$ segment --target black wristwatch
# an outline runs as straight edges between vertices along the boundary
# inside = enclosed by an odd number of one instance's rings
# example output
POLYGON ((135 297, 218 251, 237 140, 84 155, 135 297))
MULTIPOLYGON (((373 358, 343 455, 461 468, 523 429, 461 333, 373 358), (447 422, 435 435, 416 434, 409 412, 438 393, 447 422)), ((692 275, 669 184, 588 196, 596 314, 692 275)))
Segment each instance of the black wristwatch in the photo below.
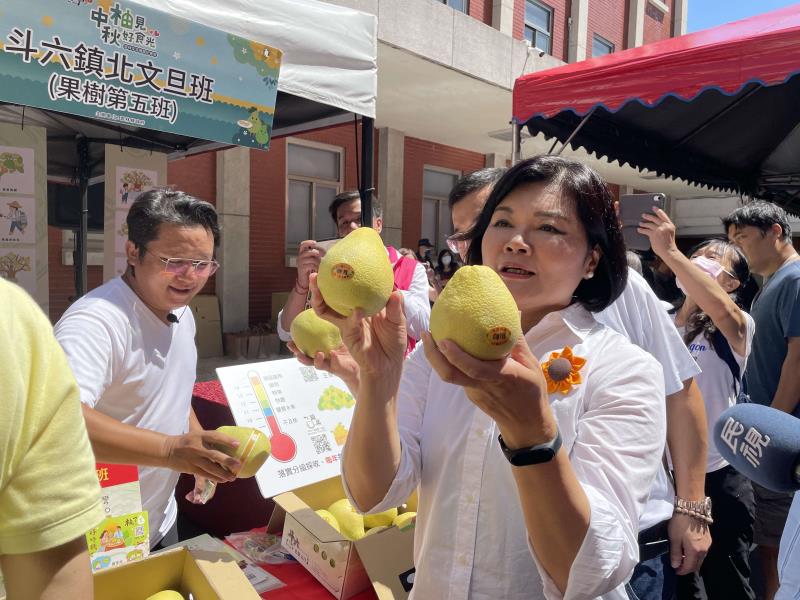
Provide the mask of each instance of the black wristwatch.
POLYGON ((508 461, 514 466, 526 466, 548 462, 553 459, 560 448, 562 444, 562 439, 559 431, 557 431, 555 438, 546 443, 524 448, 516 449, 509 449, 504 442, 502 435, 498 436, 498 441, 503 452, 508 461))

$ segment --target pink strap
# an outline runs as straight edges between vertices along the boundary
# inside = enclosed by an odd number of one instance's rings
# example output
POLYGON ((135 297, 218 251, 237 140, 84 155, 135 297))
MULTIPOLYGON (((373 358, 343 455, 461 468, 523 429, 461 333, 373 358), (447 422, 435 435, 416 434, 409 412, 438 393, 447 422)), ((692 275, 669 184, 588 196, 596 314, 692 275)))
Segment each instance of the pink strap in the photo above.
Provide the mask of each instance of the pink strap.
MULTIPOLYGON (((417 262, 415 259, 405 256, 400 256, 395 248, 388 246, 387 248, 390 260, 392 264, 394 273, 394 290, 401 290, 408 291, 412 282, 417 262)), ((406 357, 414 348, 417 341, 408 336, 408 343, 406 353, 406 357)))

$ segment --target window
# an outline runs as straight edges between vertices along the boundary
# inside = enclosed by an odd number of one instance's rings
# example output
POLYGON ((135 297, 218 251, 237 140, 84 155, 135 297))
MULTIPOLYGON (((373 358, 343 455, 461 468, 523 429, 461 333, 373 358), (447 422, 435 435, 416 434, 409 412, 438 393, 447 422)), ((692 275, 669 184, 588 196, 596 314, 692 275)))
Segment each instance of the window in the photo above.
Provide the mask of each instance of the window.
POLYGON ((447 247, 446 238, 453 233, 448 202, 448 195, 461 175, 460 172, 430 167, 425 167, 423 177, 422 225, 421 238, 428 238, 435 246, 435 253, 447 247))
POLYGON ((468 14, 468 0, 440 0, 440 2, 449 6, 455 10, 468 14))
POLYGON ((337 237, 336 227, 328 211, 330 205, 336 195, 341 192, 343 153, 340 148, 296 140, 288 143, 287 158, 287 177, 286 250, 288 254, 296 254, 299 243, 307 239, 315 239, 319 240, 337 237))
POLYGON ((525 37, 531 44, 534 47, 549 54, 552 52, 552 33, 553 9, 548 6, 533 0, 526 0, 525 9, 525 22, 524 33, 525 37))
POLYGON ((594 33, 593 38, 592 53, 592 57, 596 57, 605 55, 610 54, 614 52, 614 44, 594 33))

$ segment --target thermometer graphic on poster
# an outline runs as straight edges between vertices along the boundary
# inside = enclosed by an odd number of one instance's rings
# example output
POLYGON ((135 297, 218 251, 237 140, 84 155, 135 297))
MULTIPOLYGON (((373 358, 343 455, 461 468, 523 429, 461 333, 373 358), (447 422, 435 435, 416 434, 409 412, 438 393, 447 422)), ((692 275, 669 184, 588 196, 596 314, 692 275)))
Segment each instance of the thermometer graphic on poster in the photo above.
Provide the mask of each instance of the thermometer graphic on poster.
POLYGON ((297 447, 293 438, 282 431, 272 408, 267 391, 259 374, 253 370, 248 373, 248 379, 251 386, 260 406, 268 428, 270 432, 270 438, 271 448, 270 455, 276 460, 280 462, 290 462, 296 455, 297 451, 297 447))

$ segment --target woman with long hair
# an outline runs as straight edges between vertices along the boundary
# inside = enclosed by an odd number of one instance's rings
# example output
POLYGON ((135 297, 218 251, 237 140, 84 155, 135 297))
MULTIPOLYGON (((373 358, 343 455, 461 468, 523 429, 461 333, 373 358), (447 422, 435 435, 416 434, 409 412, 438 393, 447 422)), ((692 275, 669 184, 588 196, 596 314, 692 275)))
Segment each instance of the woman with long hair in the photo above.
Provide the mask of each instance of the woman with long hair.
MULTIPOLYGON (((649 237, 654 253, 675 273, 678 286, 684 295, 674 312, 674 320, 689 350, 702 370, 696 380, 704 398, 708 424, 708 439, 713 439, 714 425, 723 411, 736 403, 755 328, 754 321, 738 304, 738 293, 750 278, 747 260, 734 245, 722 239, 710 239, 699 244, 686 256, 676 247, 675 226, 664 211, 656 208, 653 213, 644 214, 639 231, 649 237)), ((713 504, 713 522, 710 526, 712 544, 699 572, 678 577, 678 599, 703 598, 726 600, 751 600, 756 596, 750 586, 749 551, 753 536, 753 494, 750 481, 730 466, 710 442, 708 449, 705 489, 713 504)))

